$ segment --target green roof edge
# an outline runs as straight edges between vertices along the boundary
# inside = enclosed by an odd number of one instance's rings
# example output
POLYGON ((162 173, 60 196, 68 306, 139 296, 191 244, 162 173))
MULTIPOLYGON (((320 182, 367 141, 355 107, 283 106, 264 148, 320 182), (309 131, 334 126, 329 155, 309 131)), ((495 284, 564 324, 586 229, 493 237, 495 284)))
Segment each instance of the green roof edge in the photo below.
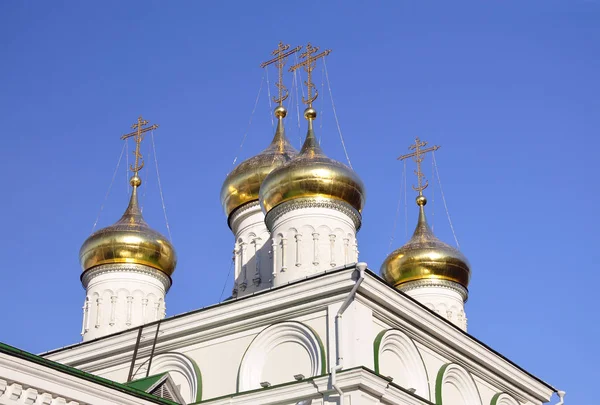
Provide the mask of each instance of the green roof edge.
POLYGON ((125 383, 126 386, 132 388, 146 392, 148 392, 149 387, 150 388, 162 379, 168 372, 161 373, 142 378, 125 383))
POLYGON ((2 353, 36 363, 73 376, 113 389, 159 404, 170 405, 180 405, 175 402, 160 398, 125 384, 118 383, 114 381, 88 373, 72 367, 56 362, 52 361, 17 348, 0 342, 0 353, 2 353))

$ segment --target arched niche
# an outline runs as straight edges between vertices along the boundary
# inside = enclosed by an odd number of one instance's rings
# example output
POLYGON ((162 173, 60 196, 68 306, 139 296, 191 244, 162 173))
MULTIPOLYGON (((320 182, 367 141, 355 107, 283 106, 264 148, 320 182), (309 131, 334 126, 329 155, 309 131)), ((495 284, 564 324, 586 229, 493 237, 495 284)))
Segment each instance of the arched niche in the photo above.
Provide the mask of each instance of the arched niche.
POLYGON ((325 352, 321 341, 313 330, 300 322, 282 322, 270 326, 262 330, 251 342, 242 359, 238 374, 238 382, 237 386, 238 392, 261 388, 261 382, 268 382, 272 385, 293 381, 295 375, 301 374, 308 378, 326 373, 325 352))
MULTIPOLYGON (((154 375, 168 372, 174 383, 180 387, 180 393, 183 399, 188 403, 196 402, 202 400, 202 379, 200 369, 193 360, 181 353, 168 352, 159 354, 153 357, 150 370, 149 375, 154 375)), ((148 360, 139 368, 144 370, 147 365, 148 360)))
POLYGON ((448 363, 440 368, 436 381, 436 405, 482 405, 481 399, 475 383, 469 372, 459 365, 454 363, 448 363))
POLYGON ((414 388, 416 394, 424 398, 429 400, 430 396, 428 378, 425 366, 421 356, 414 342, 404 333, 395 329, 390 329, 380 332, 377 336, 374 342, 374 361, 375 371, 379 374, 388 377, 392 377, 395 384, 407 389, 414 388))
POLYGON ((490 405, 520 405, 518 401, 506 393, 496 393, 492 398, 490 405))

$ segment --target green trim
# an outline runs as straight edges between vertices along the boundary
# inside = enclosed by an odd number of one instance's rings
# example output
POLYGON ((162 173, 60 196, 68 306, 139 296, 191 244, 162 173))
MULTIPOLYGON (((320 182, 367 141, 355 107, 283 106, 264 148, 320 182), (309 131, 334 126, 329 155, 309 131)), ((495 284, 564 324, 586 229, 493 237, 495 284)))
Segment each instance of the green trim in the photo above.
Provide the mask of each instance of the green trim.
POLYGON ((196 373, 197 379, 197 390, 196 397, 195 401, 197 402, 202 400, 202 393, 203 389, 202 380, 202 375, 199 367, 196 362, 192 359, 185 355, 184 355, 192 364, 196 373))
POLYGON ((496 393, 492 398, 490 405, 497 405, 497 402, 500 396, 500 395, 504 394, 501 392, 500 393, 496 393))
MULTIPOLYGON (((375 373, 380 374, 380 355, 381 343, 386 333, 395 330, 404 334, 406 333, 396 328, 391 328, 382 331, 377 335, 374 341, 373 347, 374 351, 374 369, 375 373)), ((414 348, 419 356, 421 362, 425 373, 427 384, 427 398, 431 398, 430 388, 431 390, 431 385, 429 379, 428 371, 422 356, 421 352, 418 348, 413 340, 410 336, 406 335, 412 344, 414 348)))
MULTIPOLYGON (((252 340, 244 352, 239 364, 236 382, 236 393, 240 393, 239 388, 241 368, 243 361, 246 356, 249 349, 257 338, 266 330, 276 325, 284 323, 294 323, 299 324, 305 327, 311 331, 316 338, 318 344, 320 348, 321 356, 321 375, 327 374, 327 358, 324 345, 318 333, 314 329, 307 325, 301 322, 297 321, 292 321, 286 320, 271 324, 262 329, 252 340)), ((250 391, 243 391, 246 392, 252 392, 250 391)), ((306 381, 306 379, 302 381, 306 381)))
POLYGON ((159 374, 139 379, 126 383, 125 384, 126 386, 147 392, 151 388, 163 378, 168 372, 164 372, 159 374))
POLYGON ((373 347, 374 351, 374 369, 375 373, 379 374, 380 372, 379 358, 379 354, 381 343, 385 334, 392 329, 388 329, 380 332, 376 337, 374 341, 373 347))
POLYGON ((454 364, 464 369, 470 379, 472 383, 475 388, 476 393, 479 400, 479 404, 482 404, 481 394, 480 393, 477 385, 473 377, 470 372, 459 365, 455 363, 448 363, 441 367, 436 378, 436 394, 435 392, 436 400, 436 405, 442 405, 442 390, 443 378, 446 370, 449 366, 454 364))
MULTIPOLYGON (((301 324, 309 329, 314 335, 320 348, 321 356, 321 361, 322 365, 321 370, 321 375, 327 374, 327 358, 325 348, 323 343, 318 333, 311 327, 302 323, 301 324)), ((296 321, 292 321, 290 322, 294 322, 296 321)))
POLYGON ((443 365, 438 372, 436 379, 435 394, 435 401, 436 405, 442 405, 442 389, 443 379, 446 369, 453 363, 448 363, 444 365, 443 365))
MULTIPOLYGON (((170 354, 174 354, 182 356, 188 360, 192 365, 196 374, 197 392, 194 401, 200 401, 202 398, 202 375, 199 367, 197 363, 191 358, 183 353, 172 351, 162 352, 155 355, 154 358, 158 357, 158 356, 170 354)), ((141 365, 147 364, 149 360, 147 360, 141 365)), ((135 381, 140 381, 139 379, 135 381)), ((164 373, 163 374, 167 373, 168 371, 164 373)))
POLYGON ((39 365, 44 366, 63 373, 94 383, 140 398, 159 404, 170 405, 179 405, 172 401, 154 396, 135 388, 84 372, 75 368, 64 365, 44 358, 0 342, 0 353, 19 358, 39 365))

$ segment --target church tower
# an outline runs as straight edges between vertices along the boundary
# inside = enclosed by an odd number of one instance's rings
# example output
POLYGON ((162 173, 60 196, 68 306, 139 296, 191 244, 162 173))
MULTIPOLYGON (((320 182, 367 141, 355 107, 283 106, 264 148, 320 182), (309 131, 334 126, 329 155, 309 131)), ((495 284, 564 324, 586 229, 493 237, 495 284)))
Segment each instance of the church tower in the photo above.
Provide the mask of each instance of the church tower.
POLYGON ((312 104, 318 95, 312 80, 312 72, 318 59, 329 54, 329 49, 316 55, 319 48, 313 47, 309 43, 301 56, 304 60, 290 69, 294 70, 303 67, 307 72, 307 98, 302 100, 308 106, 303 115, 308 121, 308 132, 300 153, 290 161, 274 170, 264 180, 260 189, 260 203, 266 215, 265 221, 272 238, 273 285, 278 286, 323 271, 359 261, 356 234, 361 224, 361 213, 365 199, 365 191, 361 180, 351 168, 326 156, 320 147, 315 135, 313 125, 317 113, 312 104))
POLYGON ((438 150, 438 146, 422 149, 428 144, 416 138, 415 144, 409 148, 415 152, 399 157, 403 160, 410 157, 414 159, 417 165, 416 173, 418 185, 413 187, 418 193, 416 200, 419 211, 418 222, 412 237, 405 245, 389 254, 381 266, 381 275, 390 285, 404 292, 462 329, 467 331, 467 320, 464 310, 464 304, 468 297, 468 286, 470 278, 470 267, 468 261, 461 252, 438 239, 433 233, 426 219, 425 212, 426 198, 423 194, 423 190, 428 186, 427 181, 423 182, 424 175, 421 170, 421 163, 426 153, 438 150))
POLYGON ((286 136, 283 120, 288 114, 282 103, 289 95, 283 83, 282 72, 287 57, 298 51, 300 46, 288 51, 290 46, 280 42, 277 49, 273 52, 274 58, 260 65, 264 67, 275 63, 279 71, 279 80, 277 84, 279 95, 274 100, 278 105, 274 112, 277 119, 277 128, 273 139, 268 147, 259 154, 244 161, 228 174, 221 188, 221 202, 228 219, 228 223, 235 237, 234 256, 234 285, 232 295, 236 297, 252 293, 272 286, 272 268, 273 247, 270 242, 270 233, 265 224, 265 216, 259 204, 259 190, 263 181, 270 172, 288 162, 298 153, 292 146, 286 136))
POLYGON ((122 137, 123 140, 133 136, 136 144, 135 155, 135 163, 131 168, 133 175, 130 181, 132 188, 129 204, 122 217, 115 224, 97 231, 87 238, 80 250, 80 260, 83 271, 81 278, 82 285, 86 290, 86 297, 83 309, 82 337, 84 341, 90 340, 164 318, 166 314, 165 296, 172 284, 171 278, 176 266, 176 253, 168 239, 148 226, 144 220, 138 202, 138 189, 142 183, 139 172, 144 165, 140 151, 140 145, 146 132, 156 129, 158 124, 143 128, 149 123, 139 116, 137 123, 133 125, 135 131, 122 137))

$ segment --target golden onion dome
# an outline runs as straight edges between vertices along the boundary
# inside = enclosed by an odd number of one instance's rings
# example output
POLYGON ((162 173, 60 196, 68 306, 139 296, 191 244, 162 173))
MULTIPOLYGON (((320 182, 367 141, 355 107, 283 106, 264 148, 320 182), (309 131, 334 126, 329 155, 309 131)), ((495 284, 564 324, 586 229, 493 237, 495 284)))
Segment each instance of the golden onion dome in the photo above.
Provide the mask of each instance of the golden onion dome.
POLYGON ((263 181, 271 171, 291 160, 298 153, 296 149, 292 147, 285 134, 283 119, 286 115, 286 111, 284 107, 278 106, 275 111, 278 121, 277 127, 274 138, 268 147, 259 154, 244 161, 228 174, 221 188, 221 202, 227 216, 241 206, 254 201, 258 201, 260 187, 263 181))
POLYGON ((267 213, 276 206, 284 202, 300 198, 325 198, 338 200, 347 203, 358 212, 362 212, 365 201, 365 189, 361 180, 351 168, 326 156, 320 147, 314 133, 313 126, 313 120, 316 116, 316 111, 309 107, 304 113, 309 122, 307 137, 299 154, 289 162, 271 172, 264 181, 260 189, 260 200, 263 210, 267 213))
POLYGON ((124 214, 115 224, 99 230, 86 239, 80 250, 80 262, 84 272, 100 265, 118 263, 129 263, 145 265, 157 269, 170 277, 174 272, 176 265, 176 253, 171 243, 160 233, 150 228, 143 218, 138 204, 137 189, 141 182, 140 178, 136 175, 131 180, 133 190, 129 204, 124 214))
POLYGON ((427 201, 425 197, 421 195, 416 198, 420 211, 417 225, 412 237, 405 245, 391 253, 382 264, 380 272, 388 284, 397 288, 401 288, 402 284, 414 281, 428 279, 444 280, 455 282, 467 289, 470 278, 470 266, 467 259, 461 252, 438 239, 433 233, 426 220, 424 206, 427 201))

